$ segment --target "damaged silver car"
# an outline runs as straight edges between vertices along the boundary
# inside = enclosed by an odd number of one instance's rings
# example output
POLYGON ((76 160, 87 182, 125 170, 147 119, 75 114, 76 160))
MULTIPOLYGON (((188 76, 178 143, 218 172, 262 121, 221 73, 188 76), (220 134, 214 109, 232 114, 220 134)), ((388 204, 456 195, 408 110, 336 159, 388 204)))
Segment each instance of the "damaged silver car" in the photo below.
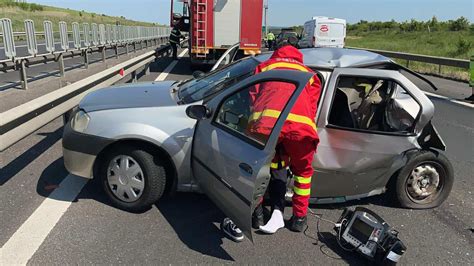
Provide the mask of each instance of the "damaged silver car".
MULTIPOLYGON (((232 61, 235 55, 231 48, 216 65, 220 68, 185 81, 171 81, 129 84, 102 89, 89 94, 81 102, 64 130, 63 145, 65 166, 71 174, 99 179, 107 195, 115 206, 130 211, 138 211, 147 208, 168 191, 203 191, 249 236, 251 216, 256 200, 265 193, 269 180, 269 168, 280 130, 291 108, 311 76, 307 73, 284 70, 272 70, 253 76, 255 66, 268 58, 269 54, 232 61), (248 92, 251 87, 269 81, 276 81, 292 84, 294 89, 268 140, 254 139, 246 130, 251 112, 248 92)), ((361 50, 331 48, 302 49, 306 64, 317 72, 324 86, 315 122, 321 139, 313 163, 315 171, 312 181, 311 198, 312 203, 335 203, 372 196, 387 192, 403 207, 424 209, 439 206, 449 195, 454 179, 452 166, 443 153, 446 147, 431 122, 434 114, 434 105, 408 76, 408 71, 384 56, 361 50)), ((431 83, 415 73, 409 73, 414 76, 434 87, 431 83)))

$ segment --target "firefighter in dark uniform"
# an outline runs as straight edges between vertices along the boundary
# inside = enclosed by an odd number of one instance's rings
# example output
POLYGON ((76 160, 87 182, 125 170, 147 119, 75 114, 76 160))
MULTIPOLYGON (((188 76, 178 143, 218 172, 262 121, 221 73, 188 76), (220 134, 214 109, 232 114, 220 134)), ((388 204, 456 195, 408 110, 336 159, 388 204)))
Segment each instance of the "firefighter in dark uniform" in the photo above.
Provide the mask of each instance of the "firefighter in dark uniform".
POLYGON ((184 37, 179 30, 177 25, 176 24, 171 32, 171 33, 169 38, 171 47, 172 47, 173 53, 173 60, 178 60, 177 53, 177 47, 179 44, 181 39, 184 39, 184 37))

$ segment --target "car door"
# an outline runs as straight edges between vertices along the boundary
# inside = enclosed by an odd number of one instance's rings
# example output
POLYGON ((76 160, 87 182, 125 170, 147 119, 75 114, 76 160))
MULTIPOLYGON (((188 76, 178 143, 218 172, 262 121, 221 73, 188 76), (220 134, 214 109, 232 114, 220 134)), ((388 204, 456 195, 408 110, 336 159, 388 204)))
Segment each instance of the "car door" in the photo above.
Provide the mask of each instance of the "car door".
MULTIPOLYGON (((406 151, 419 148, 417 137, 429 120, 429 113, 432 105, 427 97, 411 82, 397 71, 368 69, 346 69, 335 69, 329 81, 322 103, 317 123, 320 142, 313 163, 315 170, 312 186, 312 196, 320 198, 341 197, 348 199, 380 193, 385 187, 390 177, 404 165, 404 155, 406 151), (386 91, 391 90, 389 86, 394 86, 393 91, 383 97, 378 95, 377 104, 385 103, 388 107, 393 103, 397 106, 400 101, 394 98, 403 90, 401 101, 410 103, 401 108, 410 108, 406 111, 415 117, 410 120, 407 115, 402 116, 408 119, 403 129, 397 129, 394 122, 386 129, 361 128, 354 126, 353 115, 358 112, 349 108, 357 101, 350 99, 352 94, 343 87, 356 83, 349 78, 356 80, 382 80, 380 88, 387 82, 386 91)), ((396 108, 387 108, 380 122, 389 123, 389 118, 395 121, 400 114, 389 114, 396 108)))
POLYGON ((218 60, 212 68, 211 71, 213 71, 224 66, 229 64, 233 62, 238 51, 240 47, 240 43, 237 43, 233 45, 228 49, 227 49, 224 53, 218 60))
POLYGON ((236 223, 246 236, 252 239, 251 224, 251 216, 254 209, 265 192, 270 179, 269 168, 282 126, 297 98, 312 75, 304 72, 284 70, 273 70, 250 77, 226 90, 222 93, 205 103, 208 114, 205 119, 200 119, 197 123, 193 140, 192 157, 192 166, 193 174, 200 187, 219 208, 236 223), (285 85, 291 92, 287 98, 282 97, 283 110, 276 120, 270 135, 267 137, 249 132, 250 124, 257 113, 252 111, 251 102, 254 89, 258 87, 262 91, 270 86, 271 82, 285 85))

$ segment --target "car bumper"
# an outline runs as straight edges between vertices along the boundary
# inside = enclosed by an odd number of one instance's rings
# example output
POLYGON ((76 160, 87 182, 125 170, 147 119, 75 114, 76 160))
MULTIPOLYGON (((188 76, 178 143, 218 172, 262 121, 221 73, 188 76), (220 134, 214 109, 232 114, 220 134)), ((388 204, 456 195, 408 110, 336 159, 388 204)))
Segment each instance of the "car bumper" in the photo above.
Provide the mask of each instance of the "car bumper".
POLYGON ((94 164, 99 153, 107 146, 113 142, 113 140, 100 137, 77 132, 70 127, 70 123, 65 124, 62 142, 63 146, 63 152, 64 164, 67 170, 72 174, 86 178, 92 178, 93 176, 94 164))
POLYGON ((63 148, 63 153, 64 163, 65 167, 69 173, 86 178, 93 178, 93 169, 95 160, 97 156, 87 154, 63 148))

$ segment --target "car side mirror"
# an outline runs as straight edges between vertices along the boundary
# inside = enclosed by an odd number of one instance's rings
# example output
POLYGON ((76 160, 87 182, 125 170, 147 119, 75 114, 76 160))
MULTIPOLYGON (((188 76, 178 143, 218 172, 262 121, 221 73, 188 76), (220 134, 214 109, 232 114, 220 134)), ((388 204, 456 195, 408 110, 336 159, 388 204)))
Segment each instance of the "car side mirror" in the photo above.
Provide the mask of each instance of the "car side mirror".
POLYGON ((210 111, 206 106, 202 105, 193 105, 188 107, 187 106, 186 112, 187 116, 193 119, 200 120, 207 118, 210 114, 210 111))
POLYGON ((199 78, 205 75, 206 74, 202 71, 201 71, 197 70, 199 71, 194 71, 192 75, 193 75, 194 78, 199 78))

